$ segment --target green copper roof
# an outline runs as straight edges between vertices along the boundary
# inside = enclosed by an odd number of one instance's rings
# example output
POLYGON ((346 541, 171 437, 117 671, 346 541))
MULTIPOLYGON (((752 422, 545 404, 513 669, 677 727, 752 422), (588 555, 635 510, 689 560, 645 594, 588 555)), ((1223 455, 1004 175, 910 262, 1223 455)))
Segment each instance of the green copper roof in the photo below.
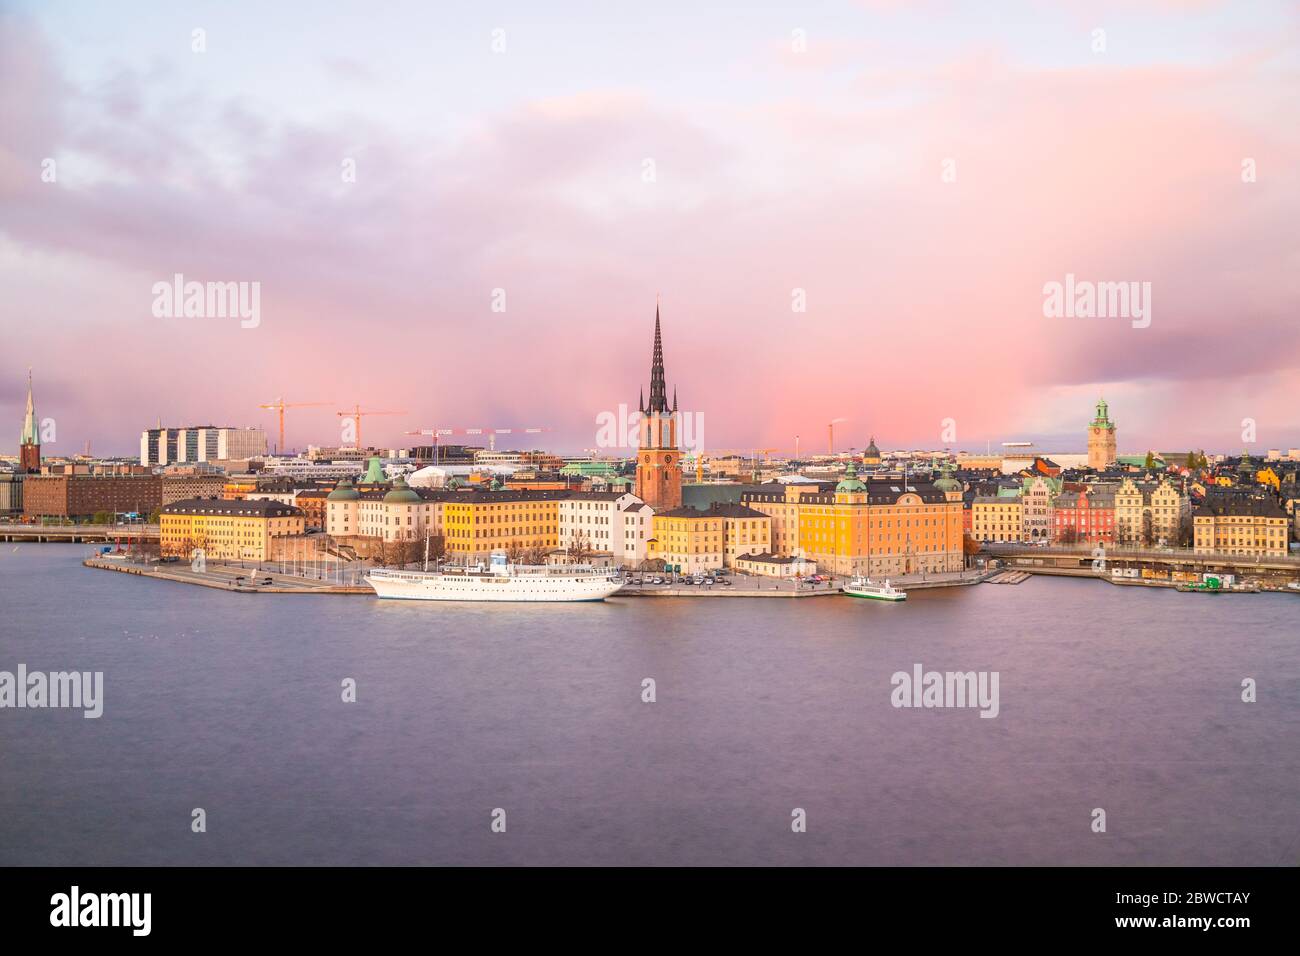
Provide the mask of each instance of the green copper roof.
POLYGON ((867 491, 867 486, 858 477, 855 463, 851 461, 846 465, 844 476, 838 483, 836 487, 836 493, 857 493, 867 491))
POLYGON ((328 494, 326 500, 328 501, 351 500, 356 500, 360 498, 360 492, 356 490, 349 479, 345 477, 338 482, 335 489, 328 494))
POLYGON ((945 462, 941 469, 942 476, 934 482, 936 489, 946 492, 951 491, 962 491, 962 486, 961 482, 953 477, 953 468, 951 462, 945 462))
POLYGON ((379 456, 374 456, 369 459, 368 469, 366 474, 362 480, 362 484, 378 484, 385 483, 387 479, 382 469, 379 456))
POLYGON ((1095 418, 1090 424, 1091 427, 1099 427, 1109 429, 1114 429, 1114 423, 1109 420, 1108 415, 1108 406, 1104 399, 1099 399, 1095 409, 1095 418))
POLYGON ((391 490, 384 495, 384 503, 417 503, 421 501, 420 496, 414 490, 410 489, 404 477, 399 475, 394 481, 391 490))

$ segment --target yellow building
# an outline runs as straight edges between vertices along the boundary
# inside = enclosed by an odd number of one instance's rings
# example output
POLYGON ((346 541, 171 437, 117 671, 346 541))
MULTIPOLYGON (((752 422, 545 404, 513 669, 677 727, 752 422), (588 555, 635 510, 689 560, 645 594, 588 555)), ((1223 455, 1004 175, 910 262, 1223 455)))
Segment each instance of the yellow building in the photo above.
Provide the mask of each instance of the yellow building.
POLYGON ((271 560, 272 538, 303 534, 305 517, 300 509, 274 501, 263 500, 189 499, 164 506, 160 516, 160 539, 162 555, 190 558, 195 550, 201 550, 206 558, 216 560, 271 560))
POLYGON ((1195 553, 1213 553, 1278 557, 1287 556, 1290 537, 1290 519, 1275 501, 1258 498, 1239 498, 1217 499, 1211 498, 1196 508, 1193 514, 1194 546, 1195 553))
POLYGON ((784 525, 780 538, 773 541, 773 553, 805 557, 816 562, 821 571, 842 575, 866 574, 875 576, 960 571, 964 566, 961 485, 949 472, 935 482, 906 481, 895 477, 873 477, 863 482, 851 462, 833 491, 823 487, 814 492, 798 485, 787 485, 779 490, 741 493, 742 503, 765 514, 781 514, 784 525))
POLYGON ((982 542, 1002 542, 1016 543, 1021 541, 1023 529, 1022 502, 1019 497, 977 496, 972 500, 971 513, 971 535, 974 540, 982 542))
POLYGON ((476 558, 486 557, 494 551, 502 551, 512 555, 536 549, 550 551, 558 547, 558 502, 569 495, 567 491, 474 491, 447 495, 442 506, 442 523, 447 554, 476 558))
POLYGON ((652 536, 647 542, 647 560, 663 560, 669 568, 685 573, 697 573, 722 567, 724 550, 724 520, 722 515, 687 507, 654 514, 652 521, 652 536))

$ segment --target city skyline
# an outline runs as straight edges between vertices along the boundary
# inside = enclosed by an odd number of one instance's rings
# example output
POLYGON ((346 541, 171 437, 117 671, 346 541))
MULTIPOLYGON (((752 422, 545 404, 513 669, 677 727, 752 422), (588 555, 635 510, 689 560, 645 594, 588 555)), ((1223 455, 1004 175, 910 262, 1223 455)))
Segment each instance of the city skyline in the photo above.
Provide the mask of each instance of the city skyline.
MULTIPOLYGON (((1028 439, 1047 452, 1081 451, 1089 409, 1103 396, 1115 411, 1121 452, 1205 450, 1227 454, 1297 446, 1294 251, 1296 135, 1277 119, 1294 106, 1296 13, 1283 4, 1190 4, 1171 20, 1167 4, 1022 6, 1014 28, 954 5, 947 26, 894 4, 761 6, 745 19, 670 6, 542 22, 520 4, 433 22, 415 5, 386 8, 341 28, 292 6, 273 14, 245 5, 162 11, 146 25, 73 4, 74 13, 20 3, 3 15, 0 256, 7 346, 0 370, 0 414, 20 420, 28 364, 36 368, 38 407, 59 425, 48 454, 130 454, 150 424, 276 425, 258 406, 278 398, 411 411, 367 423, 367 438, 389 448, 414 443, 404 432, 434 426, 548 426, 545 446, 572 452, 595 446, 596 415, 635 404, 654 296, 660 293, 674 374, 708 424, 707 446, 819 449, 834 418, 838 445, 969 449, 1028 439), (261 283, 261 320, 154 317, 152 288, 178 274, 203 282, 261 283), (1044 316, 1044 286, 1077 278, 1090 282, 1150 282, 1150 323, 1044 316), (291 20, 315 53, 291 72, 264 38, 266 17, 291 20), (400 34, 408 74, 389 66, 382 45, 400 34), (1257 441, 1242 441, 1244 418, 1255 421, 1257 441), (941 439, 944 419, 955 420, 956 440, 941 439)), ((297 409, 286 424, 289 447, 340 443, 336 408, 297 409)), ((13 428, 0 453, 17 453, 13 428)))

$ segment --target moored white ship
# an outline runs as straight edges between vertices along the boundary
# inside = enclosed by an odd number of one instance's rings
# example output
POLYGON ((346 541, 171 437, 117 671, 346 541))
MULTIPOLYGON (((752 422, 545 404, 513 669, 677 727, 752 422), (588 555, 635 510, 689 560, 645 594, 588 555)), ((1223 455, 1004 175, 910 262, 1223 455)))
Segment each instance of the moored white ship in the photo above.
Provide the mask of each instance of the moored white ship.
POLYGON ((623 582, 617 571, 580 565, 554 566, 509 565, 504 554, 492 554, 489 566, 449 567, 434 571, 411 571, 391 569, 373 569, 365 578, 380 598, 440 601, 558 602, 600 601, 619 590, 623 582))
POLYGON ((905 592, 896 588, 887 580, 882 584, 873 581, 867 577, 854 577, 842 588, 842 592, 850 596, 875 600, 896 602, 906 600, 907 596, 905 592))

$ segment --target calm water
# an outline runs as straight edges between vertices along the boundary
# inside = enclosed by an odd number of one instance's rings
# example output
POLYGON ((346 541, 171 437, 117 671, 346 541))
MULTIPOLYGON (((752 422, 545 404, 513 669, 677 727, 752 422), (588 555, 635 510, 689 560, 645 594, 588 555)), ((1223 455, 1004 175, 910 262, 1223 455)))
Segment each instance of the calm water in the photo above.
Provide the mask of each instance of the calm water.
POLYGON ((604 604, 537 607, 431 605, 350 597, 237 595, 81 568, 84 546, 0 545, 0 670, 103 670, 105 716, 87 721, 76 711, 0 710, 0 864, 1295 864, 1300 843, 1300 598, 1278 595, 1198 596, 1055 578, 916 594, 902 607, 838 598, 807 600, 614 599, 604 604), (890 707, 890 676, 919 662, 931 670, 999 670, 1001 714, 984 720, 973 710, 909 710, 890 707), (1259 681, 1259 703, 1240 703, 1240 681, 1250 675, 1259 681), (794 806, 808 810, 808 833, 789 831, 794 806), (189 832, 193 807, 207 810, 208 833, 189 832), (1089 832, 1093 807, 1107 810, 1107 834, 1089 832), (340 681, 356 678, 359 702, 342 704, 340 681), (507 809, 507 833, 489 832, 495 807, 507 809), (639 700, 645 677, 657 681, 657 703, 639 700))

